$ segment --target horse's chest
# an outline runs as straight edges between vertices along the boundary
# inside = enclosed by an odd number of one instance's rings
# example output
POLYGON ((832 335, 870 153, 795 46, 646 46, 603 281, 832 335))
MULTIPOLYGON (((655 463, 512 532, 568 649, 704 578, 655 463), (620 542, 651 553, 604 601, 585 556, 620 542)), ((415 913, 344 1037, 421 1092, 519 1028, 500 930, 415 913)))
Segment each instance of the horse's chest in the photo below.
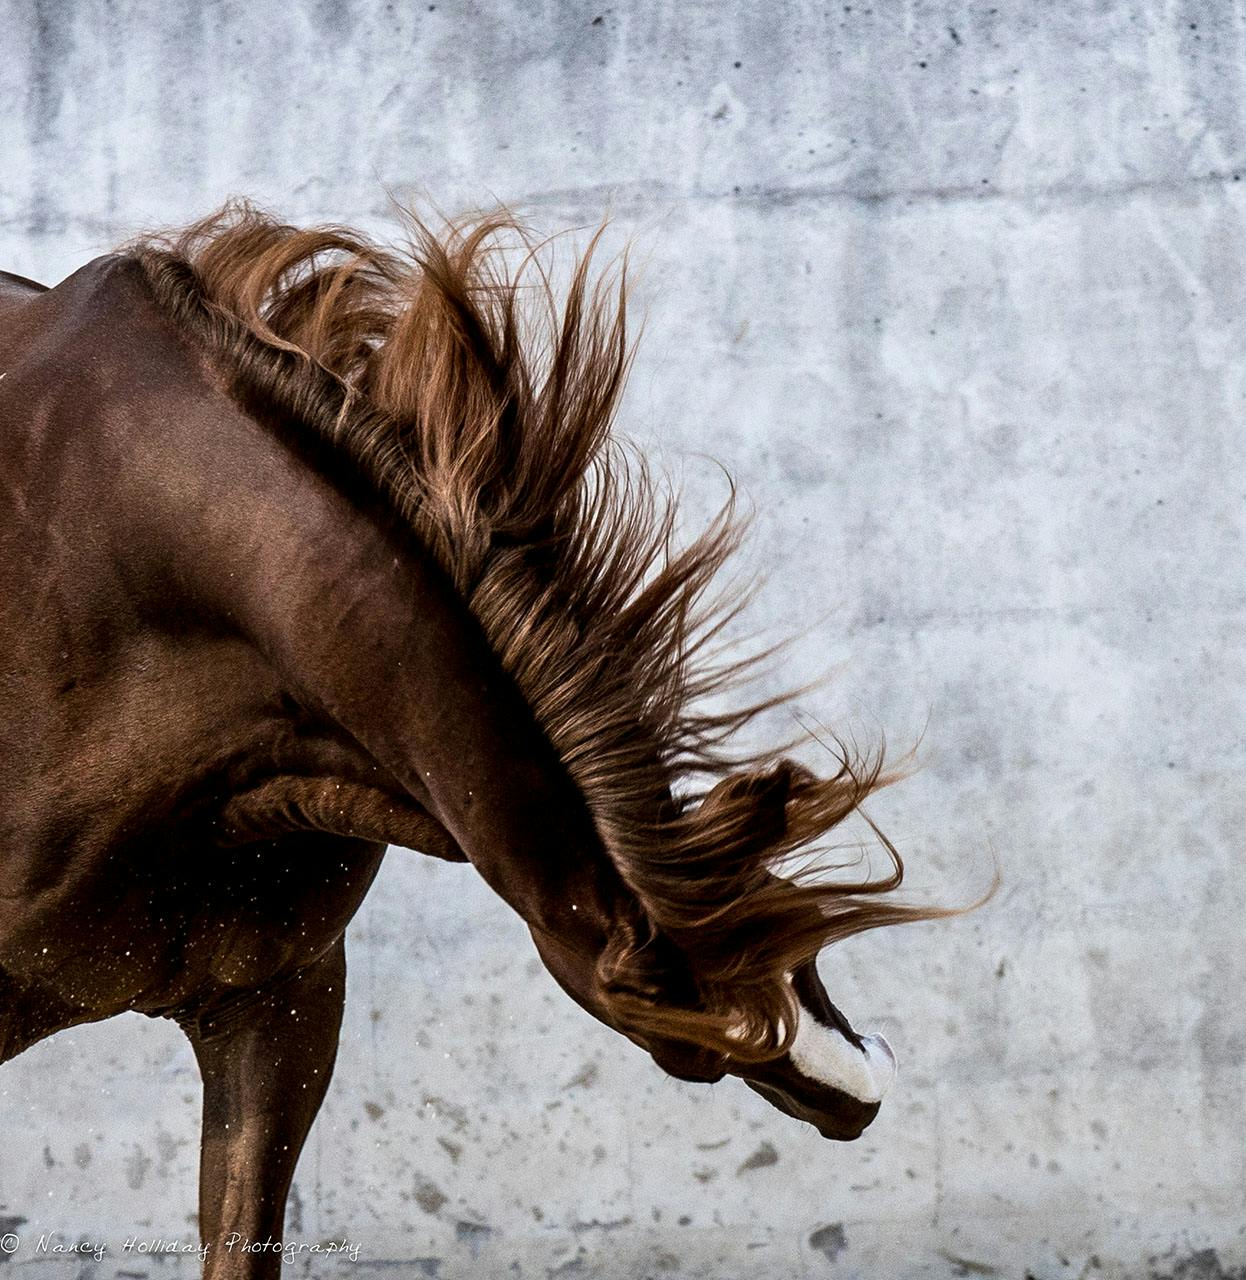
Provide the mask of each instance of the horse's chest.
POLYGON ((203 999, 227 988, 258 988, 320 956, 340 935, 364 896, 382 856, 373 846, 323 837, 298 836, 230 850, 201 845, 146 851, 133 849, 78 881, 69 875, 26 901, 0 900, 0 967, 14 980, 50 995, 90 1020, 133 1009, 155 1013, 203 999))

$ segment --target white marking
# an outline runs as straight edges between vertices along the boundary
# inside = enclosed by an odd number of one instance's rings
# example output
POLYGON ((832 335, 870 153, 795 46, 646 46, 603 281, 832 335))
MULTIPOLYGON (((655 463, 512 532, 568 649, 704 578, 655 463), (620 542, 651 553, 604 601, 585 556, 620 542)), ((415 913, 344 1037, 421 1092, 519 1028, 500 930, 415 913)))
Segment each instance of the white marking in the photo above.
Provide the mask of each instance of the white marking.
POLYGON ((805 1077, 845 1093, 862 1103, 873 1103, 881 1100, 895 1077, 897 1068, 895 1056, 885 1039, 879 1035, 862 1036, 863 1051, 856 1048, 837 1030, 823 1026, 802 1006, 795 1036, 789 1052, 792 1063, 805 1077))

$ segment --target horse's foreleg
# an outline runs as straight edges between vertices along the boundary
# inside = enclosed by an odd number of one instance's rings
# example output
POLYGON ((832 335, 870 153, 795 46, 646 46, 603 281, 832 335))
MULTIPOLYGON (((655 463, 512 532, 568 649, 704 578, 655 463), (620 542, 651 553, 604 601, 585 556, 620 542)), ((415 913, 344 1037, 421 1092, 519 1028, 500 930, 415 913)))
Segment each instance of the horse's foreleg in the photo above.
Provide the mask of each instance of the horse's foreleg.
POLYGON ((204 1280, 271 1280, 281 1274, 281 1251, 246 1247, 281 1241, 286 1196, 301 1148, 327 1088, 335 1059, 344 1001, 345 975, 344 944, 340 938, 328 954, 279 986, 214 1011, 206 1007, 193 1022, 184 1023, 203 1075, 204 1095, 200 1179, 200 1236, 207 1249, 204 1280))

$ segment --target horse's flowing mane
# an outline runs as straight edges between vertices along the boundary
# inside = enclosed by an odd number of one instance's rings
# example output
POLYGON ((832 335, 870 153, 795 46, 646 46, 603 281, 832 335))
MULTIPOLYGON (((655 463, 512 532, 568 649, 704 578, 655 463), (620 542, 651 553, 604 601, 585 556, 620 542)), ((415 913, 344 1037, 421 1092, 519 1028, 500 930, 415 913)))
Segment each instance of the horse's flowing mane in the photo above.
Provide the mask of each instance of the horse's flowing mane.
POLYGON ((435 232, 409 218, 410 248, 390 250, 345 227, 287 227, 247 203, 234 203, 183 230, 130 245, 159 303, 217 355, 239 394, 343 454, 438 560, 473 613, 590 807, 602 842, 639 905, 599 960, 599 975, 621 1026, 691 1040, 744 1061, 770 1059, 788 1048, 796 1020, 788 974, 830 942, 864 930, 947 912, 880 900, 902 882, 902 860, 884 838, 890 874, 853 883, 775 875, 775 865, 813 845, 886 781, 881 753, 862 760, 842 750, 837 773, 824 780, 774 753, 732 758, 725 741, 778 698, 726 711, 705 709, 705 699, 736 684, 750 663, 716 661, 711 644, 740 600, 706 604, 706 590, 739 541, 730 503, 695 542, 676 548, 674 504, 645 468, 610 438, 610 427, 632 355, 625 328, 623 271, 594 280, 589 266, 597 238, 575 265, 561 302, 523 229, 503 213, 435 232), (699 988, 692 1008, 675 1009, 660 1003, 660 935, 685 953, 699 988), (528 249, 516 269, 507 270, 506 243, 528 249))

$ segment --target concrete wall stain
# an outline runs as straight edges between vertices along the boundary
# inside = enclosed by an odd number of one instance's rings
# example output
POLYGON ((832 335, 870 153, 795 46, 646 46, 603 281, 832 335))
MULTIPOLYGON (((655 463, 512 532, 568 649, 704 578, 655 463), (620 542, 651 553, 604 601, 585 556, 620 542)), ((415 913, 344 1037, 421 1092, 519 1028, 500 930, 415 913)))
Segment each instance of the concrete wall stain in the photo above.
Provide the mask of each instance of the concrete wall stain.
POLYGON ((1246 1280, 1246 1266, 1225 1267, 1216 1249, 1209 1248, 1197 1251, 1179 1259, 1163 1264, 1150 1272, 1148 1280, 1246 1280))
POLYGON ((742 1174, 756 1169, 768 1167, 777 1164, 780 1158, 777 1150, 769 1141, 763 1141, 751 1154, 742 1161, 737 1170, 737 1174, 742 1174))
POLYGON ((842 1223, 832 1223, 818 1229, 809 1236, 808 1242, 810 1247, 822 1254, 829 1262, 834 1262, 847 1247, 847 1237, 842 1223))

